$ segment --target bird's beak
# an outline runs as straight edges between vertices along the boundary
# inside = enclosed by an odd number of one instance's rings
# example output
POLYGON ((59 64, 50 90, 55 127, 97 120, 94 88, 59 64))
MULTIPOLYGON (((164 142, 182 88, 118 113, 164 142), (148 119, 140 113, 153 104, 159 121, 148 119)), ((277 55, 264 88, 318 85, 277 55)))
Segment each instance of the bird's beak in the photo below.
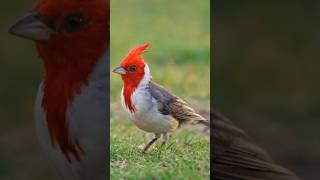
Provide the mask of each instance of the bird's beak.
POLYGON ((115 70, 114 68, 112 72, 122 75, 126 74, 127 72, 127 70, 121 66, 118 67, 115 68, 115 70))
POLYGON ((32 12, 28 14, 19 19, 13 26, 11 26, 8 32, 14 35, 24 38, 32 40, 49 40, 51 36, 55 31, 48 27, 45 23, 41 21, 39 12, 32 12))

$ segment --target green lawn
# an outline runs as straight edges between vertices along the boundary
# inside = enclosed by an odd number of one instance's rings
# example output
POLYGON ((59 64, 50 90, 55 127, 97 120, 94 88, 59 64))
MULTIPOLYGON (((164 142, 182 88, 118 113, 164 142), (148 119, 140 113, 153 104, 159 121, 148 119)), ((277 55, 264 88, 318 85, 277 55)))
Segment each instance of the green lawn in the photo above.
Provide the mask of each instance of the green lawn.
MULTIPOLYGON (((153 80, 169 89, 176 94, 189 102, 198 110, 209 112, 210 86, 209 33, 209 0, 198 1, 186 0, 173 1, 165 0, 158 0, 152 1, 142 0, 132 1, 127 0, 123 1, 111 1, 111 69, 119 64, 133 46, 147 42, 151 42, 150 48, 144 56, 151 69, 153 80)), ((172 135, 167 145, 160 149, 160 141, 145 155, 141 153, 140 147, 149 140, 151 134, 147 134, 133 125, 124 113, 120 105, 120 93, 122 86, 121 78, 115 74, 111 74, 111 81, 111 152, 111 179, 209 179, 210 154, 209 147, 209 137, 188 129, 182 129, 172 135)))
POLYGON ((111 179, 173 179, 209 179, 209 162, 210 158, 209 153, 209 140, 201 135, 196 133, 192 133, 188 130, 182 130, 178 133, 173 134, 168 144, 160 148, 161 140, 145 154, 141 154, 141 148, 144 143, 147 142, 148 138, 145 133, 139 130, 129 122, 119 121, 120 119, 116 118, 112 118, 111 125, 112 129, 111 136, 111 179))

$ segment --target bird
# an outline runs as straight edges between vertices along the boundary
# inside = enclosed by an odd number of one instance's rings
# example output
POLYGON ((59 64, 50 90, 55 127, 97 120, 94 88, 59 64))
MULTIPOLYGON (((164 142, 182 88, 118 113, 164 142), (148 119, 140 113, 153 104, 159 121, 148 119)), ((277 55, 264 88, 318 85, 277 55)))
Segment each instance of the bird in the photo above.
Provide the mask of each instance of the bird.
POLYGON ((275 163, 267 152, 257 145, 251 137, 243 130, 234 125, 231 121, 215 109, 211 109, 211 117, 212 119, 210 128, 212 147, 212 155, 211 159, 212 169, 211 174, 213 179, 222 180, 301 180, 298 176, 291 171, 275 163))
POLYGON ((108 139, 107 139, 109 115, 108 109, 109 87, 108 78, 110 74, 108 66, 109 62, 109 43, 110 39, 109 26, 109 0, 38 0, 33 9, 10 27, 9 33, 35 42, 36 49, 39 57, 42 61, 45 69, 43 79, 40 84, 35 102, 35 110, 36 132, 40 145, 51 163, 58 172, 60 179, 73 180, 106 179, 108 171, 107 167, 108 159, 107 150, 108 139))
POLYGON ((144 147, 142 152, 145 153, 149 148, 153 144, 162 136, 162 142, 161 146, 165 145, 168 142, 169 134, 173 132, 182 125, 187 123, 202 124, 207 126, 209 125, 209 121, 197 113, 195 111, 189 104, 163 87, 152 81, 152 78, 149 66, 142 57, 142 53, 148 49, 150 42, 134 47, 122 61, 119 66, 113 69, 114 73, 120 74, 123 81, 123 87, 121 91, 121 102, 122 106, 127 113, 134 124, 140 129, 146 132, 154 134, 154 138, 149 141, 144 147))

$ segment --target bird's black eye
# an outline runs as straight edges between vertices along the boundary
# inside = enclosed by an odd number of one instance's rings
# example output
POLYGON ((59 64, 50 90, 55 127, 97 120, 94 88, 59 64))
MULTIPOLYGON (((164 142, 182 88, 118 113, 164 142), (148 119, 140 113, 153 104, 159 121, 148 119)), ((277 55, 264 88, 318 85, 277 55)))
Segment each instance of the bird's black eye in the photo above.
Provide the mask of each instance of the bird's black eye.
POLYGON ((77 12, 70 14, 66 17, 65 22, 65 29, 68 31, 74 31, 80 28, 85 24, 86 20, 82 13, 78 12, 77 12))
POLYGON ((133 65, 129 67, 128 70, 128 71, 132 72, 136 71, 137 67, 134 65, 133 65))

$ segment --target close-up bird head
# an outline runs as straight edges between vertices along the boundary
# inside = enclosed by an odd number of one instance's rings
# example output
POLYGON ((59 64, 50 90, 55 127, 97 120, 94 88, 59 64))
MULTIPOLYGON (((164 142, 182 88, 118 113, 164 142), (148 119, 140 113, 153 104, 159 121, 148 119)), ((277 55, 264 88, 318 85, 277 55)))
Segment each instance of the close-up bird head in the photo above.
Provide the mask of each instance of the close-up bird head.
POLYGON ((142 53, 146 51, 150 44, 146 43, 147 44, 140 45, 132 49, 125 58, 121 62, 119 67, 116 68, 112 71, 115 73, 120 74, 125 84, 129 85, 129 84, 134 86, 137 87, 139 83, 143 78, 146 74, 149 75, 149 68, 147 64, 145 62, 142 56, 142 53))
POLYGON ((40 57, 45 60, 52 59, 56 61, 63 59, 81 59, 84 57, 95 60, 99 57, 103 55, 107 47, 107 43, 109 40, 108 17, 109 17, 109 4, 107 0, 39 0, 35 5, 32 11, 17 21, 9 30, 10 33, 24 38, 36 41, 36 44, 40 57))

